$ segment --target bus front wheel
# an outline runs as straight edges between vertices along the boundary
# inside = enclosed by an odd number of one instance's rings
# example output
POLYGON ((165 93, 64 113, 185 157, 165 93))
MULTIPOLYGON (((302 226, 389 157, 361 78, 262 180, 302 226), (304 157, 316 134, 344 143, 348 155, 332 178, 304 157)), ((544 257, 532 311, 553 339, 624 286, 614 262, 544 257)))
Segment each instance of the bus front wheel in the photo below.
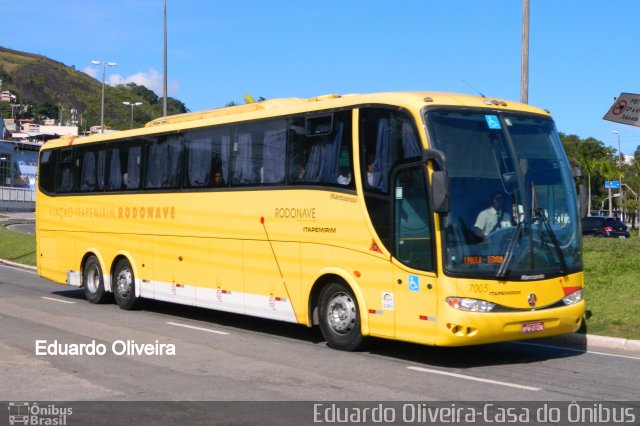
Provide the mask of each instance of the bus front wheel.
POLYGON ((90 303, 97 304, 107 303, 112 301, 112 294, 105 291, 103 274, 98 259, 92 255, 86 261, 83 268, 82 279, 85 296, 90 303))
POLYGON ((116 263, 113 275, 112 286, 116 302, 121 309, 126 310, 131 310, 136 308, 139 303, 139 299, 135 294, 135 280, 132 268, 130 263, 127 259, 123 258, 116 263))
POLYGON ((366 342, 366 338, 361 334, 361 323, 360 314, 356 298, 350 288, 344 284, 340 283, 331 283, 324 287, 319 296, 318 308, 320 329, 329 346, 337 349, 351 351, 361 349, 366 342))

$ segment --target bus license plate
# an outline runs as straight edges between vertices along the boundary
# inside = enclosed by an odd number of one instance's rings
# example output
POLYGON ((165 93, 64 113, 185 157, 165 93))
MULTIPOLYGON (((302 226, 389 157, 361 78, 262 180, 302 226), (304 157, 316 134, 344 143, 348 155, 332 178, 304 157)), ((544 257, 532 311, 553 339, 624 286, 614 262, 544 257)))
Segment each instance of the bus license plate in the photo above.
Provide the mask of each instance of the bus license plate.
POLYGON ((521 333, 525 334, 530 333, 532 333, 544 331, 544 322, 540 321, 538 322, 523 323, 521 327, 521 333))

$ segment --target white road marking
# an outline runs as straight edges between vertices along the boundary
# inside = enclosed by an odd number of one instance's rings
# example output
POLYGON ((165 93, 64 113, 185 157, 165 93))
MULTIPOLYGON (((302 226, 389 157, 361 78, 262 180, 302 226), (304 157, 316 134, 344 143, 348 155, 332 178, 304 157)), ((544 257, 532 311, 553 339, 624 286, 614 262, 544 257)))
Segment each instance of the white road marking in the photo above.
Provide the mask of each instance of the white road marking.
POLYGON ((454 377, 467 380, 475 381, 492 384, 511 387, 527 390, 536 391, 542 390, 540 388, 528 386, 512 383, 480 378, 471 376, 448 372, 440 370, 430 369, 419 367, 409 366, 408 369, 421 372, 436 374, 454 377))
POLYGON ((77 303, 73 301, 68 301, 54 298, 46 297, 42 297, 40 298, 44 299, 61 303, 72 304, 77 303))
POLYGON ((183 324, 172 322, 166 322, 166 324, 175 326, 180 327, 192 329, 202 331, 218 334, 223 335, 228 335, 231 333, 214 330, 200 327, 183 324))

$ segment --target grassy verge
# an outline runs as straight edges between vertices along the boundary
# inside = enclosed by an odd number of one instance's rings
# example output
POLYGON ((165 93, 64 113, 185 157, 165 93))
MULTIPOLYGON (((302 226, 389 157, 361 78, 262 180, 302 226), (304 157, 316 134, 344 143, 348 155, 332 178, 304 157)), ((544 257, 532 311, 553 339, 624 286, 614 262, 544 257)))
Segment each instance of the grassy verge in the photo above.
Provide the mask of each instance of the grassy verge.
MULTIPOLYGON (((586 332, 593 334, 634 339, 640 339, 640 264, 638 254, 640 250, 640 239, 636 236, 638 232, 632 231, 632 238, 624 240, 609 238, 584 237, 585 293, 587 308, 586 332)), ((36 257, 35 237, 31 235, 10 231, 0 225, 0 258, 28 265, 35 265, 36 257)))
POLYGON ((640 339, 640 269, 638 254, 640 250, 640 239, 636 236, 638 231, 632 231, 631 239, 602 238, 584 237, 585 293, 587 308, 586 332, 593 334, 634 339, 640 339))
POLYGON ((8 230, 2 226, 0 226, 0 259, 9 260, 18 263, 35 266, 36 262, 36 248, 35 239, 33 235, 16 232, 8 230))

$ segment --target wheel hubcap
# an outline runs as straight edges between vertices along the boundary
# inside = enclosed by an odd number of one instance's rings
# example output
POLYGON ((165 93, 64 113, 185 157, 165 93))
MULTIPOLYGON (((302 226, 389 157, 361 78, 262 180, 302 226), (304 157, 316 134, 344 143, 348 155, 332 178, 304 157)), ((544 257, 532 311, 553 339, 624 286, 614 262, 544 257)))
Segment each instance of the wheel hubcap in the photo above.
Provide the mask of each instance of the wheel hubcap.
POLYGON ((342 334, 346 334, 351 331, 354 327, 356 319, 356 305, 350 296, 344 293, 340 293, 333 298, 329 304, 327 314, 328 323, 335 332, 342 334))
POLYGON ((86 285, 91 293, 97 293, 100 283, 100 278, 98 269, 94 266, 91 266, 87 273, 87 280, 86 285))
POLYGON ((128 270, 123 270, 118 273, 116 280, 116 286, 119 294, 123 297, 127 297, 132 287, 132 273, 128 270))

